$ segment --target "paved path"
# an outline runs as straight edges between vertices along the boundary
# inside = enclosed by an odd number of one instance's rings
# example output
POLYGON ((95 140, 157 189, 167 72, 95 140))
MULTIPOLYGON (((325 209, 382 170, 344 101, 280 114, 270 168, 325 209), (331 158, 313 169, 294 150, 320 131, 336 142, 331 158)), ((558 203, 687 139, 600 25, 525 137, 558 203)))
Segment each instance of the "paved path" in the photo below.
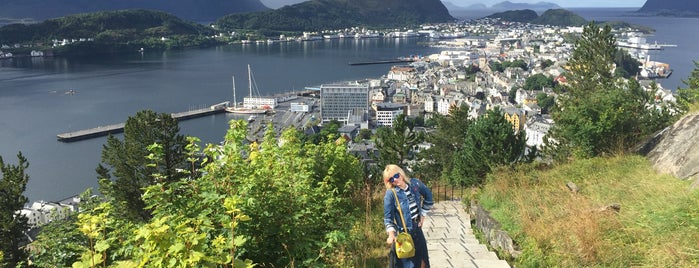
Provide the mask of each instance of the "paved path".
POLYGON ((442 201, 435 204, 424 224, 423 229, 427 242, 431 267, 436 268, 447 268, 451 267, 466 268, 510 268, 510 266, 505 260, 499 260, 495 253, 491 251, 477 240, 474 235, 471 227, 469 214, 465 211, 461 201, 442 201))

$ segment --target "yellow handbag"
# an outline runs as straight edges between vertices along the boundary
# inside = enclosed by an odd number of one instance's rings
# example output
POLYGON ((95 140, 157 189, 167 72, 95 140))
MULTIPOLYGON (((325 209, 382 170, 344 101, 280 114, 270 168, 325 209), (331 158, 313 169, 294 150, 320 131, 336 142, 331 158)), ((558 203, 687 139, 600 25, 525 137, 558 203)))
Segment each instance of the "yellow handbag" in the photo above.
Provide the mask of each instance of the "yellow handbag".
POLYGON ((394 196, 396 200, 396 205, 399 211, 400 216, 402 221, 405 232, 402 232, 397 235, 395 243, 395 248, 396 254, 399 259, 410 258, 415 255, 415 250, 413 240, 411 236, 408 232, 407 226, 406 226, 404 218, 402 214, 402 210, 394 188, 392 189, 394 196))

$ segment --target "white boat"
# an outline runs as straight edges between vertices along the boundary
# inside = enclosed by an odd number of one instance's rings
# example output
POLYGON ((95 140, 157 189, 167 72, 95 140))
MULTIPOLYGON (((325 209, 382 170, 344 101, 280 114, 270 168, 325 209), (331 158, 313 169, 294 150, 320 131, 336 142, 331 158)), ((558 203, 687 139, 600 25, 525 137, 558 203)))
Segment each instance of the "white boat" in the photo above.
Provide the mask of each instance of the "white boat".
MULTIPOLYGON (((238 107, 236 97, 235 79, 233 75, 232 77, 233 87, 233 107, 229 107, 225 108, 226 111, 230 113, 245 114, 263 114, 267 112, 267 110, 263 109, 258 109, 246 107, 238 107)), ((249 90, 250 97, 251 95, 252 97, 252 82, 250 70, 250 66, 248 65, 249 90)))
POLYGON ((248 122, 252 122, 256 120, 256 115, 252 114, 254 115, 250 115, 248 118, 248 122))

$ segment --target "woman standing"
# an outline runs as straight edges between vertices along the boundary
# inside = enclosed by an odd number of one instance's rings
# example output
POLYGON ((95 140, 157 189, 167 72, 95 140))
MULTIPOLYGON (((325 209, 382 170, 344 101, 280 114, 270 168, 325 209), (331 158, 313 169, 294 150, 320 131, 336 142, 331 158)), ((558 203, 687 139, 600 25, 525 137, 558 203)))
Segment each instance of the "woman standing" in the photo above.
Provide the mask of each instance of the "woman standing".
POLYGON ((426 268, 430 267, 427 247, 425 238, 421 228, 427 215, 434 203, 431 191, 424 183, 417 179, 408 177, 405 173, 403 169, 396 165, 391 164, 386 166, 383 172, 383 180, 387 190, 384 197, 384 223, 388 237, 386 242, 391 245, 395 242, 397 233, 405 232, 409 232, 412 237, 415 248, 415 256, 410 258, 402 259, 398 259, 397 267, 409 268, 416 267, 426 268), (400 206, 407 230, 404 229, 397 205, 401 205, 400 206))

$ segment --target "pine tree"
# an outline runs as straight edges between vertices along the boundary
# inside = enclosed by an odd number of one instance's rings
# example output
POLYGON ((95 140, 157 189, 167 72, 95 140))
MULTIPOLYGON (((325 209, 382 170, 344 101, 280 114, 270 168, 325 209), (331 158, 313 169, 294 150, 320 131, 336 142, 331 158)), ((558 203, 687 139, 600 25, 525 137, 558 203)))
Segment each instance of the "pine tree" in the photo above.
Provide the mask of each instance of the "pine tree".
POLYGON ((581 97, 594 91, 605 89, 613 85, 614 79, 614 59, 616 48, 616 40, 613 34, 611 34, 611 28, 608 24, 604 28, 600 28, 591 22, 583 28, 582 34, 575 44, 574 50, 568 62, 566 67, 568 71, 566 77, 570 85, 569 89, 570 93, 573 98, 581 97), (589 83, 594 80, 596 83, 589 83))
POLYGON ((0 252, 3 252, 3 257, 0 261, 0 266, 5 267, 14 267, 23 262, 26 262, 28 254, 23 247, 28 241, 25 233, 29 228, 28 219, 19 212, 28 201, 28 197, 23 196, 29 177, 25 172, 29 165, 26 158, 20 152, 17 156, 18 160, 18 165, 6 164, 0 156, 0 199, 0 252))
POLYGON ((378 166, 382 167, 388 164, 397 164, 402 166, 406 165, 408 160, 414 159, 414 151, 417 145, 423 141, 425 137, 414 130, 415 125, 413 121, 409 119, 403 114, 401 114, 393 121, 393 127, 382 127, 377 130, 376 141, 377 148, 379 151, 379 157, 378 166))
POLYGON ((472 121, 468 119, 469 106, 451 107, 448 115, 441 115, 437 114, 433 117, 436 122, 436 128, 426 136, 427 142, 434 144, 430 148, 420 153, 420 158, 425 159, 429 159, 429 161, 422 161, 417 172, 424 174, 423 177, 449 179, 453 164, 454 154, 463 148, 463 140, 472 121))
POLYGON ((177 169, 188 169, 185 151, 187 142, 184 136, 178 134, 179 130, 177 120, 170 115, 163 113, 159 114, 149 110, 139 111, 134 117, 129 117, 125 124, 123 141, 111 136, 103 147, 102 158, 103 163, 98 166, 97 170, 100 182, 100 192, 114 201, 114 205, 130 219, 137 220, 146 220, 150 218, 150 214, 141 198, 144 187, 160 181, 151 175, 158 173, 170 181, 177 181, 183 176, 177 169), (158 163, 150 165, 147 156, 151 154, 147 148, 154 143, 161 144, 164 154, 158 163))
POLYGON ((498 166, 509 165, 524 160, 528 160, 524 156, 526 145, 526 136, 524 132, 515 132, 511 123, 506 120, 501 110, 498 107, 473 122, 465 135, 462 149, 455 153, 453 162, 454 166, 450 177, 456 179, 463 185, 477 185, 482 183, 486 175, 498 166))

